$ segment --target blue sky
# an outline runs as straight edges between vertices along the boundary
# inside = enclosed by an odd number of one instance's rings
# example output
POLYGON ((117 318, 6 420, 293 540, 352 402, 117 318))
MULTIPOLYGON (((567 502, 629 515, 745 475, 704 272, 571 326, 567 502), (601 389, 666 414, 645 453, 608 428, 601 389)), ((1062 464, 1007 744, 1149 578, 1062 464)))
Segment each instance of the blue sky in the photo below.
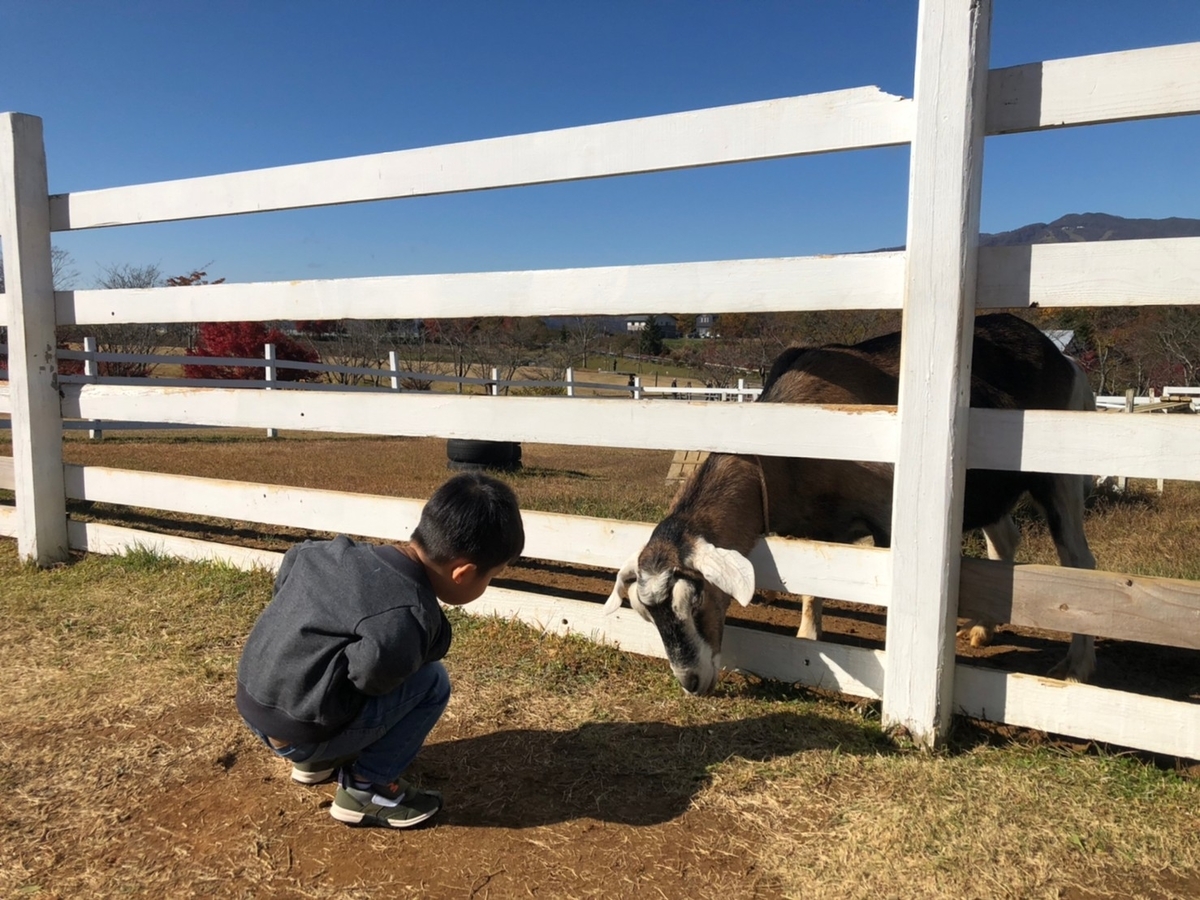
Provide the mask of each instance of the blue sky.
MULTIPOLYGON (((0 110, 36 114, 44 119, 51 192, 64 192, 341 157, 874 84, 911 97, 917 0, 814 0, 718 2, 669 0, 520 0, 404 2, 0 0, 0 110)), ((156 264, 169 276, 204 265, 212 275, 240 281, 598 265, 809 254, 873 249, 903 243, 908 155, 903 147, 595 181, 59 235, 54 242, 74 254, 80 287, 91 287, 103 265, 156 264)), ((1133 217, 1200 216, 1200 116, 991 138, 985 150, 983 230, 1000 231, 1074 212, 1099 211, 1133 217)), ((1200 39, 1200 4, 1194 0, 994 0, 992 67, 1200 39)))

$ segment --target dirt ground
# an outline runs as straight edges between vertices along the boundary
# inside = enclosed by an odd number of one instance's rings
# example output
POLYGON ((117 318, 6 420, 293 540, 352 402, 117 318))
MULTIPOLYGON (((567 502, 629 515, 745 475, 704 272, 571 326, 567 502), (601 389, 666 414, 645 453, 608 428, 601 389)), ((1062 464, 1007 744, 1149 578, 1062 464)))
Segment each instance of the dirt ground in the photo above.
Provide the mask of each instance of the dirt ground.
MULTIPOLYGON (((410 772, 423 786, 444 791, 447 807, 431 824, 402 833, 345 827, 328 816, 334 785, 302 786, 290 782, 289 769, 238 732, 221 753, 198 762, 168 803, 150 807, 136 832, 142 844, 126 843, 122 853, 141 869, 149 861, 184 857, 201 863, 202 871, 225 874, 233 888, 168 880, 171 890, 228 896, 344 896, 456 898, 481 897, 764 897, 779 896, 726 847, 737 826, 712 810, 694 809, 692 792, 665 789, 659 774, 635 766, 614 774, 601 748, 618 740, 636 755, 639 741, 659 744, 680 729, 653 722, 586 726, 562 732, 491 728, 489 724, 456 719, 450 710, 410 772)), ((193 709, 169 730, 179 735, 229 712, 226 707, 193 709)))

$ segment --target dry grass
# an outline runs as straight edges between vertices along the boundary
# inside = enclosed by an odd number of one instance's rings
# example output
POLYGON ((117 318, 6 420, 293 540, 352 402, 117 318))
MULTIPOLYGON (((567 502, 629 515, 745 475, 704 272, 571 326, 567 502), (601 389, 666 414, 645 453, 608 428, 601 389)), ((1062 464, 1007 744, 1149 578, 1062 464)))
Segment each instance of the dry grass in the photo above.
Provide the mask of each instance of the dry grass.
POLYGON ((295 787, 241 728, 231 704, 232 684, 240 642, 270 592, 268 575, 166 561, 139 552, 124 558, 85 557, 43 572, 18 564, 11 540, 0 542, 0 777, 5 797, 0 838, 0 895, 5 896, 461 897, 945 897, 1195 897, 1200 884, 1200 783, 1136 758, 1066 751, 1053 744, 1008 743, 964 726, 948 752, 932 755, 893 745, 882 735, 873 706, 836 703, 788 686, 732 679, 712 698, 684 698, 660 663, 502 621, 455 616, 456 641, 448 659, 456 695, 418 765, 420 778, 446 791, 449 804, 438 827, 401 835, 345 830, 326 817, 329 790, 295 787))

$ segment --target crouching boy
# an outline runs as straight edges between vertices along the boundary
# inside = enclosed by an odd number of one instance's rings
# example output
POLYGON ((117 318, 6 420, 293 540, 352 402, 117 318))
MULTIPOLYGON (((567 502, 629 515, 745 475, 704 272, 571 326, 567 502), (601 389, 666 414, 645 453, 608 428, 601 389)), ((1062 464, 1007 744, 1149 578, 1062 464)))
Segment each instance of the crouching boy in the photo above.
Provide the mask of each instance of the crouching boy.
POLYGON ((458 606, 478 599, 494 576, 523 551, 524 533, 516 496, 510 487, 491 477, 472 473, 451 477, 428 501, 408 543, 381 545, 358 543, 342 535, 331 541, 306 541, 285 553, 269 602, 247 638, 237 671, 236 705, 247 726, 277 755, 293 762, 292 779, 312 785, 337 776, 338 789, 330 812, 335 819, 353 825, 409 827, 431 818, 443 805, 440 793, 417 789, 401 778, 449 702, 450 683, 441 661, 451 643, 451 627, 437 601, 458 606))

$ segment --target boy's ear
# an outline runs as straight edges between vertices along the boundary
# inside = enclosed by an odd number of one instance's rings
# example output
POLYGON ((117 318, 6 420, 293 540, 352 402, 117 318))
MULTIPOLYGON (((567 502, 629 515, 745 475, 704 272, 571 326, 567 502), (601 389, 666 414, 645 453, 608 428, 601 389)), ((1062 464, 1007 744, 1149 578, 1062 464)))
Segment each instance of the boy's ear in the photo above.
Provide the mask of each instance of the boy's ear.
POLYGON ((466 581, 474 577, 478 568, 476 564, 469 562, 464 559, 456 560, 451 563, 451 580, 456 584, 462 584, 466 581))

